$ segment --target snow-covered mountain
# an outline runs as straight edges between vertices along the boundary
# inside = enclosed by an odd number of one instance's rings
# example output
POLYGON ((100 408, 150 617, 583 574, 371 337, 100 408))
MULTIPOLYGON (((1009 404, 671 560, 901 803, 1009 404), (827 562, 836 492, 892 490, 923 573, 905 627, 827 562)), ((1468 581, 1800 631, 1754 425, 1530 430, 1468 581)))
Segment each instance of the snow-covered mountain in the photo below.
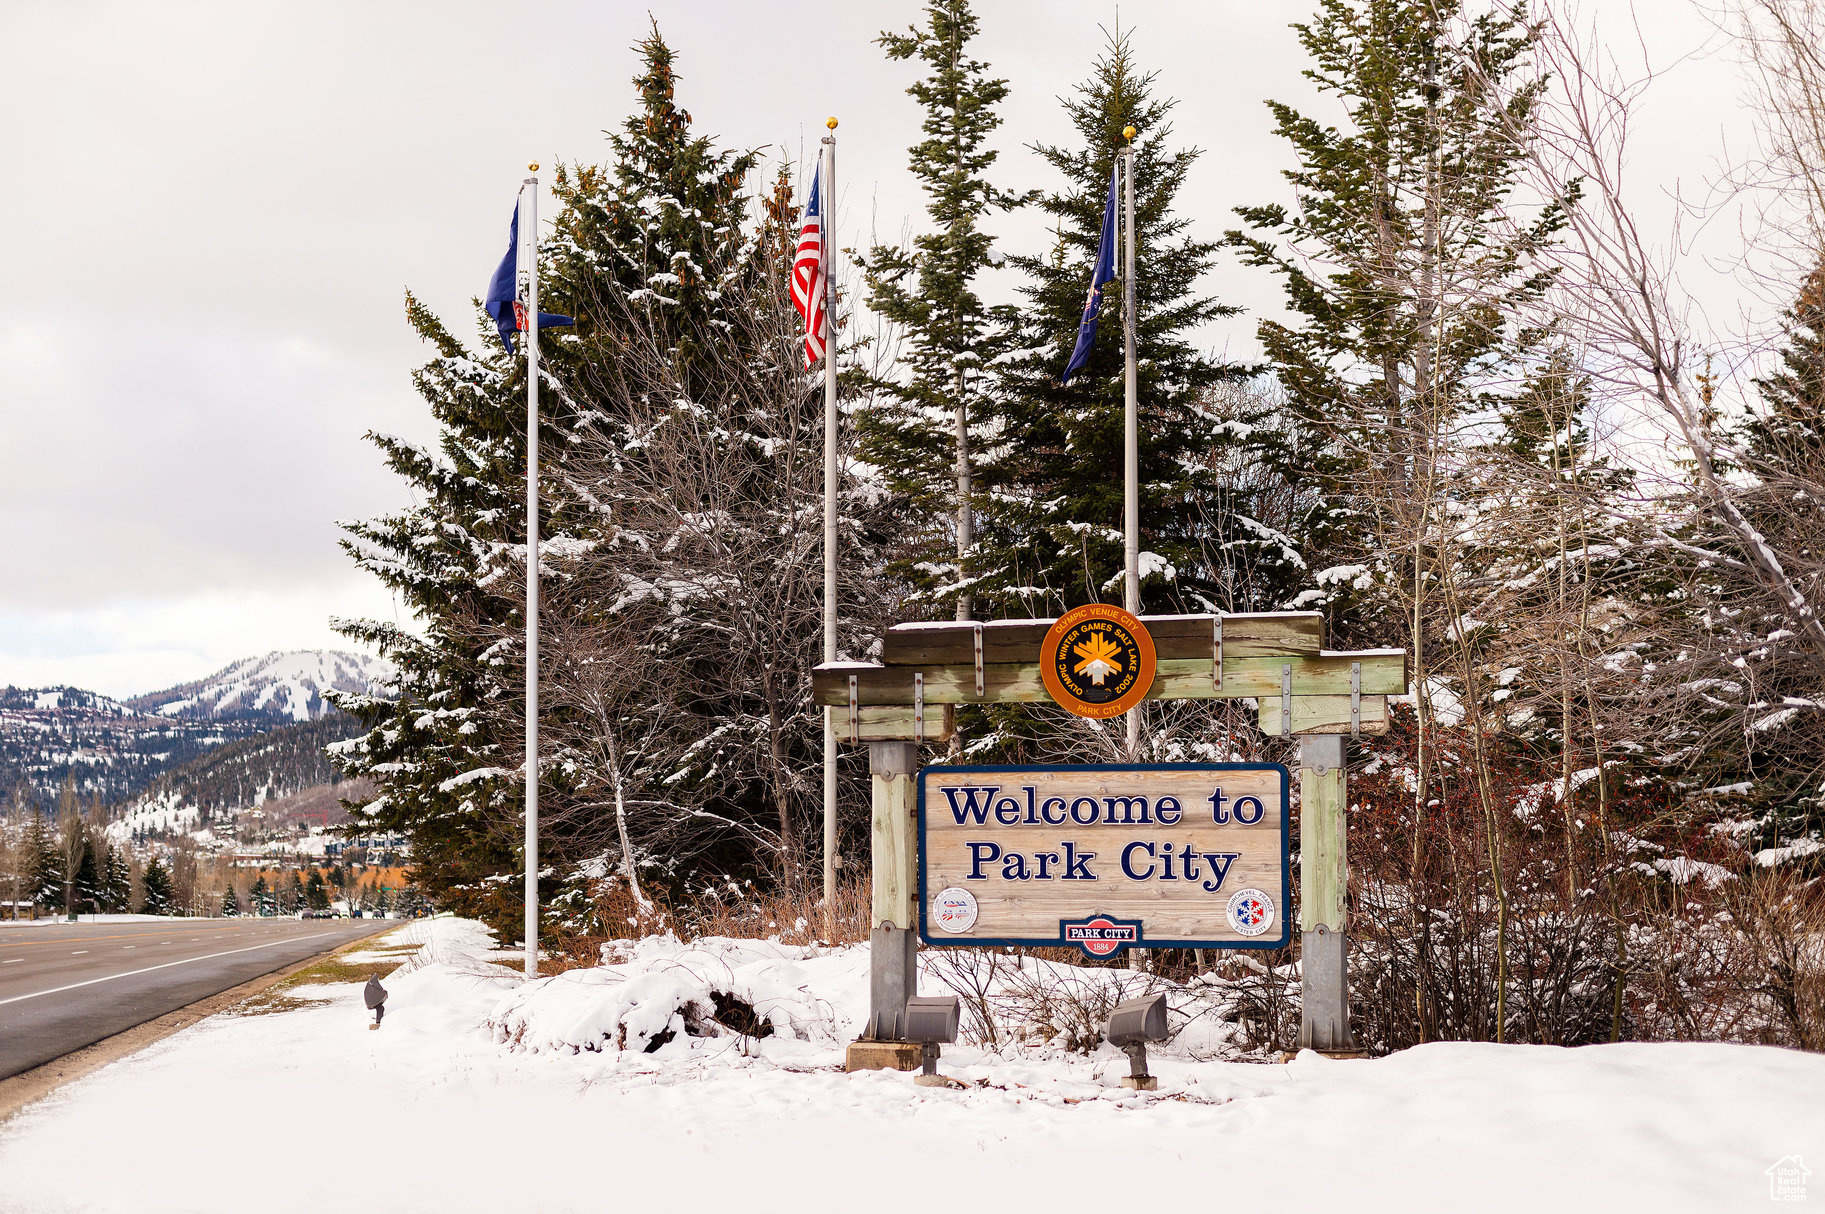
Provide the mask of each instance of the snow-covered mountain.
MULTIPOLYGON (((333 651, 300 651, 243 660, 206 679, 123 701, 73 687, 37 688, 0 687, 0 807, 16 784, 30 783, 41 806, 54 806, 65 777, 73 777, 79 797, 112 806, 138 797, 162 774, 227 744, 285 727, 303 728, 302 723, 324 721, 329 689, 382 691, 393 674, 390 664, 375 658, 333 651)), ((302 772, 281 782, 287 791, 321 777, 302 772)), ((248 796, 260 782, 251 775, 248 796)), ((328 737, 307 743, 319 747, 328 737)), ((277 784, 266 795, 280 795, 277 784)))
POLYGON ((394 669, 383 659, 337 651, 294 651, 241 660, 205 679, 130 699, 126 706, 137 711, 170 718, 291 722, 319 719, 331 707, 324 695, 328 691, 367 692, 391 679, 394 669))

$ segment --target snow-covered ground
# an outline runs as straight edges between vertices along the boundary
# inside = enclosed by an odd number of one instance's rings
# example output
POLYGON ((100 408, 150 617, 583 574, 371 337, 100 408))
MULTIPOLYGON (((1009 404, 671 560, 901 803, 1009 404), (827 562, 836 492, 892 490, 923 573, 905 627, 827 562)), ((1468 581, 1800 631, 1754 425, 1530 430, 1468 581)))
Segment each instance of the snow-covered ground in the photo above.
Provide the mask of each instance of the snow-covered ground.
POLYGON ((1262 1211, 1763 1210, 1769 1201, 1767 1169, 1793 1156, 1825 1162, 1825 1058, 1774 1049, 1716 1045, 1624 1045, 1576 1049, 1441 1044, 1374 1061, 1334 1061, 1306 1053, 1283 1065, 1206 1060, 1211 1031, 1155 1054, 1160 1091, 1139 1095, 1118 1086, 1127 1060, 1106 1046, 1090 1056, 1027 1047, 998 1058, 964 1046, 948 1048, 940 1068, 971 1083, 965 1091, 914 1087, 909 1074, 841 1072, 843 1046, 865 1011, 866 951, 816 950, 751 941, 644 941, 618 952, 612 966, 526 983, 489 960, 489 939, 477 925, 451 919, 411 923, 383 940, 423 945, 410 964, 390 977, 385 1027, 369 1032, 358 985, 307 989, 327 1004, 278 1014, 215 1017, 69 1087, 0 1128, 0 1211, 317 1211, 329 1204, 381 1211, 793 1211, 1210 1209, 1262 1211), (775 1027, 767 1038, 682 1032, 718 995, 740 997, 775 1027))
POLYGON ((81 924, 146 922, 173 923, 179 921, 170 916, 123 913, 80 913, 74 922, 56 913, 36 920, 25 919, 21 920, 0 919, 0 929, 50 928, 71 923, 81 924))

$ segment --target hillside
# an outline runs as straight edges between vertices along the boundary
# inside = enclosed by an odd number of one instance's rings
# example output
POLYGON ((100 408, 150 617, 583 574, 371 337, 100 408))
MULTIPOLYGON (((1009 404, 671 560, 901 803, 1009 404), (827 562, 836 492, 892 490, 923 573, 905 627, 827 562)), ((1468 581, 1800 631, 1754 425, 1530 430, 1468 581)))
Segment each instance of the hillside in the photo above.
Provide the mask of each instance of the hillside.
POLYGON ((356 735, 360 727, 352 717, 337 712, 330 717, 284 726, 222 745, 157 777, 140 800, 192 807, 209 815, 252 808, 319 786, 337 784, 343 777, 322 751, 330 743, 356 735))
POLYGON ((257 722, 174 719, 145 714, 117 701, 78 688, 24 689, 0 688, 0 792, 10 793, 21 784, 30 785, 42 806, 54 804, 59 786, 72 774, 83 800, 99 797, 104 804, 120 803, 138 794, 159 774, 228 742, 249 735, 261 728, 257 722))
POLYGON ((354 724, 334 711, 325 698, 329 690, 368 691, 392 676, 390 665, 377 659, 333 651, 275 653, 236 662, 207 678, 120 701, 75 687, 0 688, 0 797, 22 784, 31 786, 41 807, 53 805, 65 778, 73 775, 82 800, 117 806, 141 798, 160 778, 219 749, 253 739, 279 727, 337 722, 320 730, 289 735, 269 745, 274 749, 233 750, 217 767, 206 764, 188 771, 164 791, 202 807, 224 808, 334 780, 322 756, 305 754, 314 744, 347 736, 354 724))
POLYGON ((359 732, 355 719, 337 712, 323 719, 284 726, 222 745, 157 777, 148 789, 109 823, 109 834, 119 840, 165 841, 187 833, 206 845, 227 846, 290 842, 346 821, 341 799, 371 796, 373 790, 365 781, 347 782, 322 752, 326 745, 359 732))

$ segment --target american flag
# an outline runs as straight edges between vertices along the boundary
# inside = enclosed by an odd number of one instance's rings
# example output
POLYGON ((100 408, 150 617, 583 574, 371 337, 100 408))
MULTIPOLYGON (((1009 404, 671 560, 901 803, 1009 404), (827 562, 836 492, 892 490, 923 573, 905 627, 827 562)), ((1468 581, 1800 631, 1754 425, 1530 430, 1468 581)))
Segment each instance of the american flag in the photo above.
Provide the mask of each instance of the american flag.
POLYGON ((814 172, 814 178, 804 213, 792 275, 791 291, 795 307, 805 323, 804 343, 807 368, 816 363, 825 354, 825 273, 818 173, 814 172))

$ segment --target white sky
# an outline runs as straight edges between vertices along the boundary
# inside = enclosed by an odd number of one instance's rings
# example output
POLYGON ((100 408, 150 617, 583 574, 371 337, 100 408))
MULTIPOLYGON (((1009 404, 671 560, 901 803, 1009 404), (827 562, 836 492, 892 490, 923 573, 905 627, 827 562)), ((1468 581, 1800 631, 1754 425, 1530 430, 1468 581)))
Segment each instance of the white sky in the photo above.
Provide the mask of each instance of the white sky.
MULTIPOLYGON (((0 194, 0 229, 9 234, 0 336, 0 685, 74 684, 116 694, 150 691, 269 649, 342 645, 326 624, 331 614, 397 616, 396 606, 337 549, 335 521, 400 507, 405 494, 361 437, 368 428, 429 440, 430 420, 408 377, 427 354, 403 321, 408 286, 466 336, 471 306, 503 250, 510 204, 526 163, 602 159, 602 134, 632 109, 633 45, 653 13, 677 54, 681 102, 722 146, 770 146, 800 158, 831 113, 841 118, 839 241, 898 236, 921 205, 903 150, 918 137, 913 65, 886 62, 871 38, 920 19, 918 3, 560 2, 501 4, 457 0, 292 4, 0 0, 0 155, 11 187, 0 194)), ((1175 140, 1207 149, 1179 202, 1206 237, 1236 225, 1231 207, 1280 197, 1286 150, 1271 134, 1263 98, 1308 102, 1291 22, 1315 8, 1304 0, 1129 0, 1120 16, 1163 93, 1178 97, 1175 140)), ((1023 144, 1072 138, 1055 98, 1084 77, 1116 9, 1104 3, 977 0, 984 30, 975 52, 1011 83, 997 176, 1010 189, 1053 184, 1023 144)), ((1727 129, 1740 142, 1737 68, 1717 56, 1683 59, 1653 91, 1635 143, 1638 180, 1667 189, 1711 172, 1727 129)), ((1249 358, 1255 319, 1278 304, 1274 280, 1225 256, 1206 285, 1251 313, 1204 335, 1210 346, 1249 358)), ((1710 30, 1684 0, 1638 0, 1634 8, 1652 61, 1665 66, 1701 46, 1710 30)), ((1007 251, 1044 247, 1037 219, 1004 223, 1007 251)), ((1620 38, 1633 39, 1627 0, 1587 5, 1620 38)), ((1728 284, 1708 289, 1729 310, 1728 284)))

